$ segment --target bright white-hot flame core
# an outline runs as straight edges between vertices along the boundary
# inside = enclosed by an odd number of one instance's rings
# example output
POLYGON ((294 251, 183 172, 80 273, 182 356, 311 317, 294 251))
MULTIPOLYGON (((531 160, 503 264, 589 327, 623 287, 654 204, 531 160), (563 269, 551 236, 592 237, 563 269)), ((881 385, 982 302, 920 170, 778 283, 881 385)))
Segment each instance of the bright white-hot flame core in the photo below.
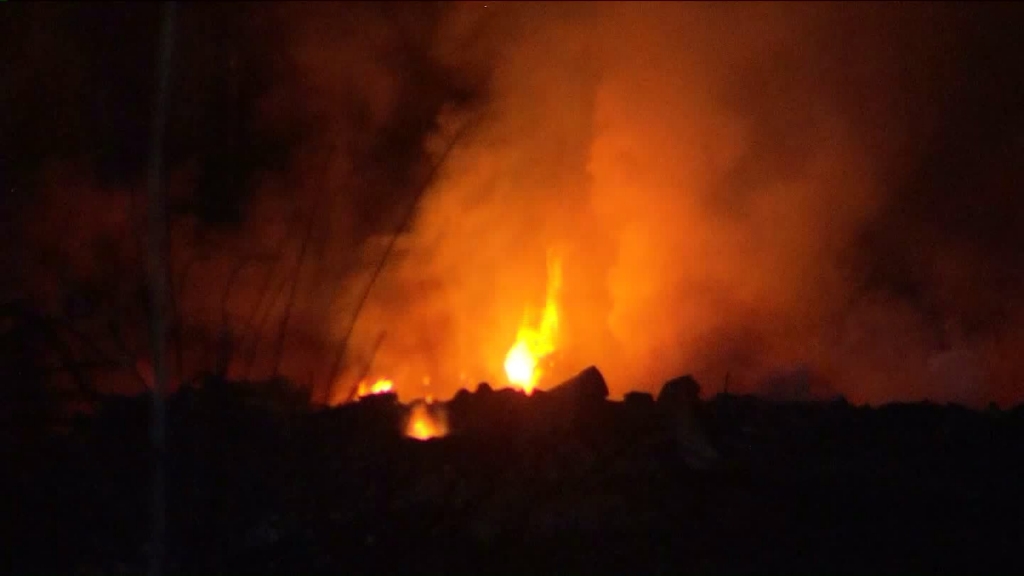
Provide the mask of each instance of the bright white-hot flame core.
POLYGON ((389 379, 382 378, 374 382, 363 381, 358 384, 357 397, 363 397, 371 395, 382 394, 387 393, 392 391, 394 387, 393 382, 389 379))
POLYGON ((555 351, 559 325, 557 299, 561 284, 561 260, 549 255, 546 301, 540 323, 532 326, 526 317, 517 333, 516 340, 506 355, 504 366, 507 378, 512 385, 521 389, 528 394, 532 393, 543 373, 539 363, 555 351))

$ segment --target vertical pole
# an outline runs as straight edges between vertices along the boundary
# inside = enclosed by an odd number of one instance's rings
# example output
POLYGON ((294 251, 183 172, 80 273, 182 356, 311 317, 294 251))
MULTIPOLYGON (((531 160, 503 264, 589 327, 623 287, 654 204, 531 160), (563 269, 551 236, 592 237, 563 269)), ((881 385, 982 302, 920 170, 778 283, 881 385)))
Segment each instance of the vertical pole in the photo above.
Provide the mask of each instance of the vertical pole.
POLYGON ((152 392, 151 440, 153 456, 152 499, 149 575, 161 576, 164 570, 166 521, 165 484, 165 465, 166 427, 164 397, 167 386, 166 327, 168 272, 165 250, 167 229, 163 185, 163 143, 166 121, 166 111, 176 7, 174 1, 162 5, 161 24, 156 65, 157 83, 147 186, 148 206, 148 272, 151 306, 151 330, 154 382, 152 392))

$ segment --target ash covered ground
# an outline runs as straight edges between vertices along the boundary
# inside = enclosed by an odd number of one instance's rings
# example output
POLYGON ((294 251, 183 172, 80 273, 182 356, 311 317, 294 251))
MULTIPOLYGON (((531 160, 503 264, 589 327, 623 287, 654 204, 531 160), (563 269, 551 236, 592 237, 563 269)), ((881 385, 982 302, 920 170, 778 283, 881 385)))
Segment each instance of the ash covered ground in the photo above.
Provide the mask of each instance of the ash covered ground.
MULTIPOLYGON (((922 403, 857 408, 844 402, 782 403, 729 394, 699 401, 697 382, 685 377, 669 382, 657 396, 630 393, 623 402, 609 401, 601 373, 590 368, 562 386, 530 396, 485 386, 424 408, 447 424, 447 436, 421 441, 404 436, 411 410, 391 395, 372 396, 331 410, 311 411, 256 386, 211 381, 170 398, 167 473, 169 573, 297 574, 668 573, 1012 573, 1024 570, 1020 447, 1024 438, 1024 409, 979 411, 922 403)), ((146 566, 150 503, 149 399, 108 397, 93 416, 79 418, 62 433, 10 430, 5 440, 8 573, 142 573, 146 566)))

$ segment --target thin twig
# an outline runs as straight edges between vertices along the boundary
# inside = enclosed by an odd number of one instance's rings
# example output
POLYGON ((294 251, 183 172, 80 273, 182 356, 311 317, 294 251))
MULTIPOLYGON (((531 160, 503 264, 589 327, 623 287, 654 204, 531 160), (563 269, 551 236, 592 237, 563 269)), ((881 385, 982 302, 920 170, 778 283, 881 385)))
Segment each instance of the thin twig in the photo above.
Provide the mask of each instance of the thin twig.
POLYGON ((230 316, 228 308, 231 293, 242 271, 248 266, 264 258, 264 256, 250 254, 241 257, 226 281, 221 300, 221 317, 222 327, 226 328, 230 328, 230 316))
MULTIPOLYGON (((280 366, 284 352, 288 326, 298 293, 298 287, 301 281, 303 266, 305 262, 309 244, 312 239, 316 218, 316 214, 309 216, 304 236, 301 245, 290 294, 287 300, 285 313, 282 319, 274 355, 274 367, 272 375, 276 377, 280 372, 280 366)), ((340 147, 335 143, 326 150, 325 161, 320 181, 329 187, 331 171, 335 155, 340 147)), ((308 392, 312 394, 312 383, 308 392)))
POLYGON ((215 356, 213 373, 220 378, 224 378, 231 358, 231 350, 225 350, 225 346, 233 349, 237 343, 232 336, 235 332, 231 329, 227 307, 231 291, 241 271, 256 258, 250 255, 243 255, 232 269, 226 282, 221 298, 221 322, 215 346, 207 347, 200 360, 199 366, 206 366, 211 353, 215 356))
POLYGON ((116 365, 131 372, 134 377, 144 389, 147 385, 145 378, 139 371, 134 359, 137 357, 124 345, 116 335, 112 333, 110 344, 115 348, 114 353, 116 357, 112 357, 99 345, 97 336, 88 334, 80 330, 68 319, 56 317, 44 317, 40 316, 38 321, 51 324, 58 333, 61 329, 75 339, 77 343, 89 350, 101 362, 116 365))
POLYGON ((288 285, 288 278, 286 275, 273 291, 266 303, 251 335, 252 343, 249 349, 244 372, 244 379, 249 380, 258 355, 257 354, 261 341, 263 330, 273 311, 279 298, 284 292, 288 285))
POLYGON ((387 331, 381 333, 376 340, 369 356, 367 360, 363 371, 360 377, 360 381, 368 377, 372 370, 377 355, 387 335, 387 331))
POLYGON ((66 360, 60 365, 70 373, 80 393, 90 401, 98 398, 97 392, 85 375, 82 369, 86 363, 77 362, 71 346, 62 338, 56 325, 45 321, 40 323, 40 327, 55 349, 66 360))
MULTIPOLYGON (((264 304, 273 287, 274 271, 282 261, 288 236, 285 235, 275 250, 272 264, 269 268, 265 277, 256 302, 253 306, 243 327, 240 331, 241 340, 238 344, 238 349, 242 350, 247 339, 252 340, 246 359, 246 365, 243 377, 247 378, 251 366, 255 359, 256 350, 258 346, 258 338, 252 332, 255 326, 261 331, 264 319, 269 312, 269 307, 265 313, 261 314, 264 310, 264 304)), ((269 305, 271 308, 276 298, 276 293, 269 305)), ((280 290, 283 290, 284 284, 282 283, 280 290)))
MULTIPOLYGON (((446 147, 439 158, 432 166, 424 181, 411 200, 395 232, 389 240, 384 253, 378 262, 354 310, 352 318, 341 341, 338 346, 332 364, 327 383, 328 388, 332 386, 338 375, 350 339, 360 315, 377 280, 387 263, 400 235, 409 225, 420 201, 431 185, 453 149, 458 142, 476 122, 466 122, 460 127, 446 147)), ((357 386, 353 386, 346 398, 350 402, 357 390, 357 386)))
MULTIPOLYGON (((185 380, 184 367, 184 354, 183 313, 182 309, 191 273, 195 265, 204 258, 197 254, 188 259, 180 275, 172 273, 168 279, 169 285, 172 320, 172 331, 174 340, 176 364, 178 372, 177 376, 180 382, 185 380), (175 286, 175 277, 180 278, 180 284, 175 286)), ((173 268, 173 258, 171 258, 171 264, 173 268)))
MULTIPOLYGON (((284 277, 276 290, 272 290, 275 277, 274 273, 278 265, 285 263, 284 254, 288 239, 291 234, 285 234, 275 250, 273 264, 268 271, 259 294, 259 298, 253 307, 242 331, 241 331, 243 342, 247 339, 251 340, 247 351, 243 373, 243 379, 248 380, 256 359, 264 324, 269 318, 279 295, 283 292, 288 283, 288 278, 284 277)), ((239 349, 243 348, 242 343, 238 344, 239 349)), ((289 226, 293 223, 289 219, 289 226)))
POLYGON ((284 313, 282 318, 274 351, 274 357, 272 377, 277 377, 280 373, 280 366, 283 356, 288 326, 296 298, 308 247, 314 227, 315 217, 310 216, 301 244, 294 275, 291 282, 291 288, 284 313))

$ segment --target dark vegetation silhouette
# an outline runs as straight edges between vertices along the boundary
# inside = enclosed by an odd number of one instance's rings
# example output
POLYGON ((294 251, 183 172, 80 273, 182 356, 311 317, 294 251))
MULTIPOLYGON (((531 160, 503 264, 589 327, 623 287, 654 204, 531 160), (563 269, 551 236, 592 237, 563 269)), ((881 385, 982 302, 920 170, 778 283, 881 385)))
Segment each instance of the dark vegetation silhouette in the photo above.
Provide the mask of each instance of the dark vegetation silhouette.
MULTIPOLYGON (((1015 449, 1024 438, 1024 409, 979 411, 925 403, 862 408, 843 402, 778 402, 727 394, 702 399, 699 385, 689 376, 667 382, 659 394, 633 393, 620 402, 609 401, 602 373, 592 367, 560 386, 529 396, 484 385, 427 408, 447 417, 449 435, 424 442, 402 436, 412 410, 391 394, 372 396, 328 410, 311 410, 300 388, 279 380, 257 385, 208 377, 201 386, 183 388, 168 397, 166 572, 199 573, 515 573, 543 571, 579 573, 848 573, 881 572, 946 573, 951 569, 1000 574, 1024 568, 1011 525, 1024 509, 1016 481, 1024 471, 1015 449)), ((9 541, 15 552, 10 573, 139 573, 150 551, 147 535, 150 399, 141 397, 104 397, 92 416, 75 419, 64 432, 40 432, 33 443, 4 444, 14 511, 20 528, 9 541)))

